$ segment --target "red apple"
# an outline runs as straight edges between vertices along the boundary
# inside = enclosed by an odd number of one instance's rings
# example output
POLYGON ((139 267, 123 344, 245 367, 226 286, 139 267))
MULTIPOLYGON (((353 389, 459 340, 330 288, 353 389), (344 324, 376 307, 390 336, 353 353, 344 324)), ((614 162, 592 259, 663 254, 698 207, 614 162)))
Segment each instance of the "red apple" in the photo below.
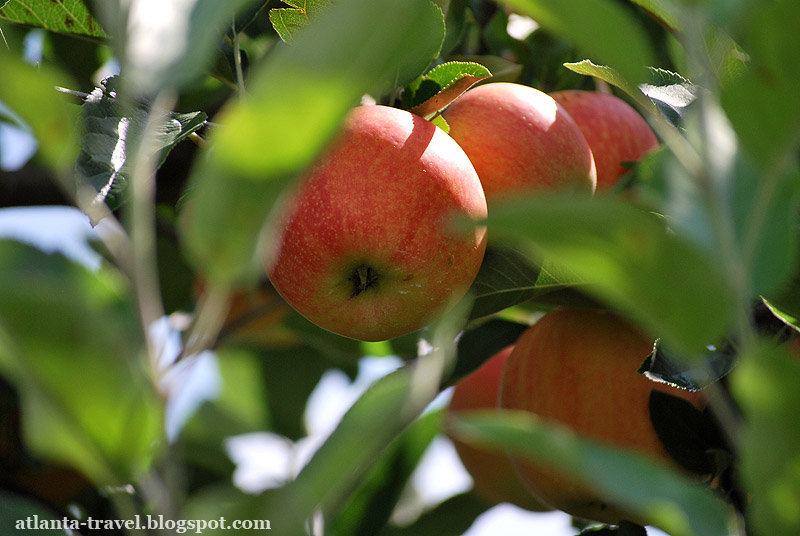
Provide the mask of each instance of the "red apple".
POLYGON ((450 134, 466 152, 476 169, 490 204, 496 199, 512 196, 522 191, 539 190, 570 189, 590 194, 595 190, 596 176, 591 150, 576 124, 556 101, 542 91, 520 84, 500 82, 478 86, 466 92, 442 113, 450 128, 450 134))
POLYGON ((611 94, 598 92, 577 90, 566 90, 550 94, 569 114, 579 126, 593 153, 597 172, 597 191, 611 189, 628 170, 620 162, 640 160, 644 155, 658 145, 658 140, 647 123, 638 112, 623 100, 611 94))
POLYGON ((277 292, 301 314, 324 329, 355 339, 373 341, 390 339, 417 330, 429 324, 466 293, 477 273, 485 252, 486 234, 484 226, 457 230, 451 224, 454 217, 479 221, 487 216, 486 201, 477 174, 463 150, 445 132, 419 116, 394 108, 375 105, 354 108, 346 119, 337 140, 298 185, 278 225, 278 246, 274 261, 266 270, 277 292))
MULTIPOLYGON (((473 489, 476 494, 493 504, 507 502, 532 511, 546 511, 551 509, 537 501, 519 479, 509 458, 502 452, 477 448, 449 435, 462 463, 473 480, 473 489)), ((460 413, 474 410, 498 408, 498 403, 500 383, 504 366, 514 346, 508 346, 485 362, 482 366, 455 385, 447 411, 447 416, 454 416, 460 413)))
MULTIPOLYGON (((506 364, 501 386, 500 407, 531 412, 542 419, 566 425, 579 435, 592 440, 636 452, 677 468, 660 441, 652 424, 648 405, 650 393, 655 389, 683 398, 699 407, 703 404, 699 393, 690 392, 652 381, 636 372, 653 349, 653 340, 645 336, 620 317, 606 311, 573 309, 561 309, 546 314, 519 338, 506 364)), ((624 519, 637 520, 582 485, 550 468, 517 458, 512 458, 522 479, 541 500, 574 516, 614 524, 624 519)))

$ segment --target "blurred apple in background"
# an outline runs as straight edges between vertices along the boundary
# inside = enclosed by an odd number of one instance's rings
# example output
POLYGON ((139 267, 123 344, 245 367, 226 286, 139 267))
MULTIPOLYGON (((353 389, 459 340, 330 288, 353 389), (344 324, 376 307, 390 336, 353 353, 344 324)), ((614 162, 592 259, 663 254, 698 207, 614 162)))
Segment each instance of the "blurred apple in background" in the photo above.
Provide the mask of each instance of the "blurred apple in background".
POLYGON ((638 161, 648 152, 658 146, 658 140, 648 124, 638 112, 625 101, 609 93, 579 90, 567 90, 550 93, 552 97, 565 109, 578 125, 593 153, 597 175, 597 190, 601 191, 611 189, 628 170, 620 163, 638 161))

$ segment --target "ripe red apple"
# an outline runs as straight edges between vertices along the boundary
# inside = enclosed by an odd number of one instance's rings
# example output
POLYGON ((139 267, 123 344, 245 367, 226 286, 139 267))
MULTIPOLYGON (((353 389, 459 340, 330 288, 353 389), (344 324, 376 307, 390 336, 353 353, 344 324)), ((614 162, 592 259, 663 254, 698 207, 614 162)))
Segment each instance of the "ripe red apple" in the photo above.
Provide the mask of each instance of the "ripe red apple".
POLYGON ((611 94, 591 91, 573 90, 565 90, 550 94, 564 108, 579 126, 593 153, 597 172, 597 191, 611 189, 628 170, 620 164, 626 161, 638 161, 648 152, 658 146, 658 140, 647 123, 638 112, 623 100, 611 94))
POLYGON ((512 197, 521 191, 565 189, 593 193, 596 183, 596 173, 590 148, 574 121, 554 99, 537 89, 516 83, 499 82, 481 85, 467 91, 445 110, 443 115, 450 127, 450 134, 466 152, 477 171, 490 204, 496 199, 512 197))
MULTIPOLYGON (((503 452, 481 449, 468 444, 448 434, 465 468, 473 480, 473 489, 476 494, 493 504, 507 502, 532 511, 546 511, 551 509, 535 499, 518 477, 510 460, 503 452)), ((504 366, 514 346, 508 346, 489 359, 479 368, 463 379, 455 386, 447 411, 445 422, 448 416, 454 416, 467 411, 498 408, 500 382, 504 366)))
MULTIPOLYGON (((652 425, 648 403, 651 392, 655 389, 683 398, 699 407, 703 404, 699 393, 689 392, 651 381, 636 371, 653 349, 653 340, 645 336, 620 317, 606 311, 574 309, 561 309, 546 314, 519 338, 506 364, 501 386, 500 407, 528 411, 543 419, 568 426, 582 437, 636 452, 677 468, 662 445, 652 425)), ((521 478, 542 501, 574 516, 614 524, 624 519, 637 520, 582 485, 552 469, 517 458, 512 458, 521 478)))
POLYGON ((476 172, 461 148, 444 131, 418 116, 392 107, 375 105, 357 107, 350 112, 336 141, 298 185, 278 225, 276 257, 266 271, 277 292, 298 312, 321 327, 349 338, 371 341, 385 340, 418 330, 428 324, 467 292, 479 269, 486 246, 485 227, 456 230, 451 224, 453 216, 479 221, 487 216, 486 200, 476 172))

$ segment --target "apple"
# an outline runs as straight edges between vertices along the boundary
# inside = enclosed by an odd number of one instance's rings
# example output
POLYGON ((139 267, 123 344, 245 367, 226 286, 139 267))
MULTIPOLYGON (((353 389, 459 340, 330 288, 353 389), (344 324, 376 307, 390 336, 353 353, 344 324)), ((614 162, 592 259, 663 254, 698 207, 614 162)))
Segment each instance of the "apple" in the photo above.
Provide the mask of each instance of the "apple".
MULTIPOLYGON (((473 480, 473 491, 480 497, 492 504, 507 502, 531 511, 547 511, 552 509, 535 499, 518 477, 510 460, 503 452, 478 448, 464 442, 448 433, 462 463, 473 480)), ((445 431, 447 419, 460 413, 475 410, 498 408, 498 403, 500 383, 504 366, 514 345, 505 348, 493 356, 480 367, 462 380, 454 387, 451 399, 445 415, 445 431)))
POLYGON ((299 182, 277 224, 275 260, 267 263, 267 274, 277 292, 304 317, 323 328, 346 337, 369 342, 390 339, 425 327, 466 294, 481 265, 486 245, 485 226, 452 226, 453 219, 480 221, 487 216, 487 204, 479 179, 465 152, 445 132, 417 115, 387 106, 369 105, 351 109, 335 142, 299 182))
MULTIPOLYGON (((648 402, 652 390, 660 390, 687 400, 699 408, 703 405, 701 394, 683 390, 649 380, 637 371, 653 348, 654 341, 644 335, 622 318, 610 312, 598 310, 564 308, 547 313, 521 335, 507 361, 501 384, 499 404, 501 408, 527 411, 544 420, 567 426, 580 436, 605 444, 639 453, 679 470, 659 440, 650 417, 648 402)), ((517 457, 511 458, 521 478, 533 493, 544 502, 577 517, 613 524, 626 520, 641 522, 576 481, 554 470, 517 457)))
POLYGON ((552 97, 532 87, 508 82, 498 82, 477 86, 467 91, 446 109, 443 115, 449 126, 449 132, 470 158, 480 178, 490 206, 498 199, 509 198, 525 191, 565 189, 592 194, 596 184, 596 173, 590 148, 575 122, 552 97))
POLYGON ((658 146, 658 140, 648 124, 636 110, 623 100, 609 93, 579 90, 567 90, 550 93, 552 97, 564 108, 579 126, 593 153, 597 174, 597 191, 603 191, 612 188, 628 170, 620 163, 640 160, 646 153, 658 146))

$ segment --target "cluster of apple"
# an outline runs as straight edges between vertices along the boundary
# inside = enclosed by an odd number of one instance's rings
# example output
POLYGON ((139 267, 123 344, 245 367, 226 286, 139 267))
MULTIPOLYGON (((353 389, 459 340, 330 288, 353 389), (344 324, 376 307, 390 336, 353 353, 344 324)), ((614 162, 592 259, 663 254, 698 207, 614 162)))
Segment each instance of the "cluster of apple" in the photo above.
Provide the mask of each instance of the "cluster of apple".
MULTIPOLYGON (((352 109, 337 140, 299 184, 281 220, 278 252, 268 274, 276 290, 297 311, 323 328, 351 338, 372 341, 390 339, 423 328, 465 295, 479 270, 486 246, 486 229, 480 225, 452 227, 453 216, 479 223, 497 202, 532 190, 564 190, 587 196, 612 188, 626 171, 621 162, 638 160, 659 143, 643 118, 624 101, 608 93, 573 90, 549 94, 515 83, 486 83, 467 91, 442 112, 450 133, 411 113, 379 104, 352 109)), ((666 389, 699 405, 693 394, 654 383, 636 372, 654 344, 615 314, 596 310, 560 309, 547 314, 529 328, 516 343, 499 353, 454 388, 450 413, 490 407, 524 410, 566 424, 584 436, 669 460, 651 424, 647 400, 652 389, 666 389)), ((494 452, 481 451, 455 440, 462 461, 473 477, 476 492, 494 502, 508 501, 532 510, 560 509, 577 516, 613 523, 626 516, 578 484, 550 470, 494 452)))
POLYGON ((483 220, 492 204, 526 190, 565 189, 588 195, 613 185, 624 171, 619 162, 635 160, 658 143, 645 121, 625 102, 607 93, 569 90, 548 95, 529 86, 512 83, 490 83, 468 90, 444 111, 450 134, 408 111, 380 105, 358 106, 349 113, 338 138, 297 187, 280 221, 277 253, 268 270, 269 280, 288 304, 320 327, 350 338, 369 341, 388 340, 425 327, 465 295, 478 273, 486 247, 486 227, 455 228, 450 224, 456 217, 477 222, 483 220))

